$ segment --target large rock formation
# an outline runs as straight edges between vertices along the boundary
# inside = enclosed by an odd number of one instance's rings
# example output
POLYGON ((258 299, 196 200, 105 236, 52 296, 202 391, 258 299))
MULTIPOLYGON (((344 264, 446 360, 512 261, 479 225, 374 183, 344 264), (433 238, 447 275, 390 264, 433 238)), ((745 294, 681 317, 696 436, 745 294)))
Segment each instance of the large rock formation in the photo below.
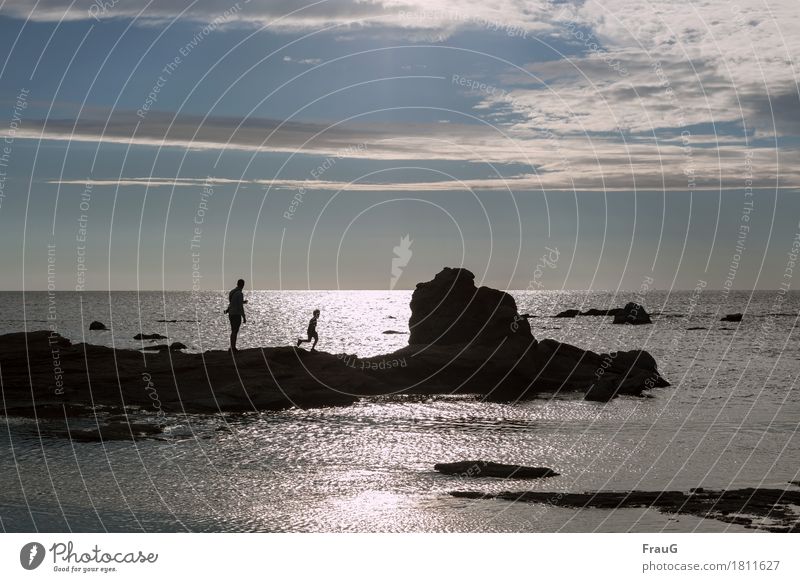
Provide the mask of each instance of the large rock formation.
POLYGON ((598 354, 552 340, 535 341, 525 316, 518 315, 515 300, 508 294, 474 285, 472 273, 463 269, 444 269, 432 281, 418 285, 411 299, 410 345, 392 354, 365 359, 370 375, 398 391, 421 393, 477 393, 494 400, 513 401, 530 397, 539 392, 577 391, 588 392, 591 400, 606 401, 620 394, 639 395, 645 390, 669 385, 658 373, 655 361, 647 352, 637 350, 610 354, 598 354), (385 361, 401 361, 403 366, 374 367, 385 361), (473 307, 466 307, 470 298, 480 297, 473 307), (459 317, 459 308, 468 310, 467 315, 459 317), (415 332, 424 321, 424 333, 415 332))
POLYGON ((529 342, 533 338, 527 319, 519 316, 514 298, 507 293, 486 287, 475 288, 474 274, 464 268, 445 268, 431 281, 418 284, 412 296, 411 305, 412 314, 409 321, 410 335, 409 344, 448 345, 473 343, 485 345, 496 344, 505 339, 521 339, 529 342))

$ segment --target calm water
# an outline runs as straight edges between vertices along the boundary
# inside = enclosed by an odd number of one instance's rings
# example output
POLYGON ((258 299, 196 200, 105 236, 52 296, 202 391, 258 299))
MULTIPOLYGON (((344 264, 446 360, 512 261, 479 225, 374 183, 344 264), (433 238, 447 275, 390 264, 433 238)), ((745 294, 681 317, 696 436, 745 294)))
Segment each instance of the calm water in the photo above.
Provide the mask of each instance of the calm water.
MULTIPOLYGON (((566 308, 612 307, 635 298, 633 294, 513 291, 521 311, 540 316, 530 320, 537 338, 550 337, 596 351, 642 347, 650 351, 673 386, 653 391, 653 398, 620 398, 608 404, 588 403, 573 395, 551 395, 513 406, 456 398, 358 404, 347 408, 172 418, 167 440, 130 443, 85 444, 41 436, 29 419, 6 419, 0 430, 0 525, 7 531, 625 531, 740 531, 739 527, 685 516, 669 517, 650 510, 571 510, 487 500, 453 499, 446 494, 453 489, 579 491, 589 489, 787 486, 786 481, 800 479, 800 393, 797 388, 800 354, 796 328, 800 294, 736 293, 649 292, 643 303, 656 315, 652 326, 613 326, 608 318, 555 319, 546 317, 566 308), (562 476, 538 481, 463 480, 433 473, 434 462, 479 459, 553 467, 562 476), (719 322, 721 314, 745 311, 742 324, 719 322)), ((372 355, 404 346, 408 336, 383 334, 385 330, 407 331, 409 292, 261 292, 248 292, 250 318, 240 337, 240 346, 286 345, 303 332, 313 309, 321 308, 319 350, 372 355)), ((160 333, 197 351, 226 347, 225 293, 121 292, 54 295, 59 332, 73 340, 123 347, 142 347, 131 338, 138 333, 160 333), (110 332, 88 332, 88 322, 97 319, 109 325, 110 332)), ((48 293, 18 293, 0 293, 0 333, 47 328, 48 293)))

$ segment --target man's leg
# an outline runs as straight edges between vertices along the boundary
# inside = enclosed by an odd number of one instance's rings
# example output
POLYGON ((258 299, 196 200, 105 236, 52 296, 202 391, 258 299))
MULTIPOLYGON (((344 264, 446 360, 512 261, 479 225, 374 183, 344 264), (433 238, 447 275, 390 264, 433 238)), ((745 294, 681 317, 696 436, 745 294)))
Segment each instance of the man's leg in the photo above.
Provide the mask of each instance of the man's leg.
POLYGON ((236 345, 238 332, 241 324, 241 316, 235 315, 229 315, 231 327, 230 344, 232 352, 237 350, 236 345))
POLYGON ((310 338, 313 337, 313 343, 311 349, 311 350, 315 350, 316 345, 318 341, 318 337, 317 333, 314 333, 312 337, 311 335, 309 339, 310 342, 310 338))

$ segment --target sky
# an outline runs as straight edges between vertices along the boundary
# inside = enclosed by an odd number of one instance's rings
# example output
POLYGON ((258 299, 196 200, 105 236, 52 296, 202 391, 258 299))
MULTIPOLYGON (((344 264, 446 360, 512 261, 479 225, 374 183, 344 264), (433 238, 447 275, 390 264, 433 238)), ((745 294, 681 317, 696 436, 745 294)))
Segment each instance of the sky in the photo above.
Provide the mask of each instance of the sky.
POLYGON ((285 0, 38 0, 0 0, 0 289, 226 289, 242 276, 253 289, 411 289, 446 266, 470 268, 480 284, 507 289, 638 289, 648 279, 658 289, 692 289, 701 281, 709 288, 772 289, 791 283, 800 233, 800 90, 797 58, 800 54, 800 13, 794 0, 643 0, 634 11, 622 0, 593 1, 285 0))

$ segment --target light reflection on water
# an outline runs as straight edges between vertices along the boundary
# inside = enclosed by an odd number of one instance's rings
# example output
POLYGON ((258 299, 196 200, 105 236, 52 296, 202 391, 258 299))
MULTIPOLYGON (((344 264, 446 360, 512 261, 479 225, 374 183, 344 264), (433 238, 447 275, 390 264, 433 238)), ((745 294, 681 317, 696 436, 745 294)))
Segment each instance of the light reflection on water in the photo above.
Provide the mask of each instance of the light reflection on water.
MULTIPOLYGON (((598 350, 640 346, 651 350, 673 387, 655 390, 652 399, 621 398, 608 405, 586 402, 574 395, 548 396, 515 405, 488 403, 466 397, 361 403, 351 407, 170 419, 168 439, 98 444, 74 443, 40 434, 30 420, 13 419, 0 432, 0 517, 6 530, 219 531, 642 531, 735 530, 735 526, 683 516, 671 517, 644 510, 572 510, 488 500, 455 499, 446 494, 454 489, 576 491, 595 489, 687 489, 691 487, 781 487, 798 478, 800 398, 793 384, 800 352, 795 344, 783 345, 793 328, 794 317, 778 317, 761 351, 748 341, 763 325, 757 318, 747 319, 731 333, 713 318, 713 298, 698 317, 711 331, 687 332, 684 318, 659 318, 653 326, 632 327, 611 326, 606 318, 531 319, 534 332, 598 350), (468 480, 434 473, 434 462, 479 459, 552 467, 562 475, 546 480, 468 480)), ((267 292, 250 300, 259 322, 249 329, 249 342, 266 337, 276 344, 304 330, 307 311, 322 307, 321 337, 343 340, 347 350, 363 355, 388 351, 405 343, 408 336, 382 335, 383 329, 406 330, 408 292, 365 292, 356 299, 341 292, 267 292), (261 301, 273 307, 255 311, 261 301)), ((548 294, 545 298, 520 297, 521 311, 551 313, 575 305, 576 296, 548 294)), ((114 305, 115 343, 140 332, 136 307, 114 305)), ((216 342, 214 324, 168 324, 181 333, 197 332, 195 346, 216 342)), ((166 319, 185 319, 187 307, 170 295, 166 319)), ((164 318, 160 294, 154 295, 142 320, 164 318)), ((102 294, 89 319, 102 319, 102 294)), ((684 297, 663 311, 680 312, 684 297)), ((13 319, 11 307, 0 310, 1 320, 13 319)), ((148 322, 144 332, 160 330, 148 322)), ((604 307, 598 296, 592 306, 604 307)))

